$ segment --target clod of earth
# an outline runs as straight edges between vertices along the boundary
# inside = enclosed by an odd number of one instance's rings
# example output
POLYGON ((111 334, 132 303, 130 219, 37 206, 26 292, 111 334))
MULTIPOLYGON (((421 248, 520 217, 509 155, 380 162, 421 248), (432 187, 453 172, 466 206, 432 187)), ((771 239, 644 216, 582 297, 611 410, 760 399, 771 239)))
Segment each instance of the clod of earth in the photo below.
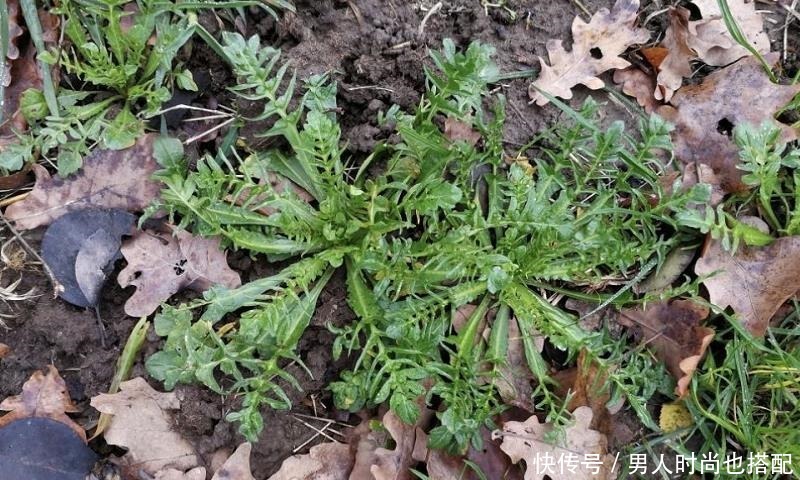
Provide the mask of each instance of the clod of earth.
POLYGON ((64 289, 58 294, 66 301, 79 307, 95 307, 98 303, 101 290, 119 255, 121 237, 130 234, 134 228, 135 217, 125 211, 88 208, 70 212, 54 221, 48 228, 42 240, 42 257, 64 289))
MULTIPOLYGON (((780 85, 772 83, 760 62, 754 57, 748 57, 730 66, 712 73, 700 84, 681 88, 672 99, 671 104, 659 108, 657 113, 675 126, 672 136, 675 156, 685 164, 697 163, 710 165, 725 192, 740 192, 748 189, 742 182, 742 171, 736 168, 739 161, 739 150, 731 137, 731 131, 735 126, 748 124, 756 127, 767 121, 782 131, 782 140, 787 142, 797 138, 797 132, 789 126, 777 122, 773 117, 779 109, 792 100, 800 91, 800 85, 780 85)), ((777 55, 770 55, 766 57, 772 65, 777 59, 777 55)))
POLYGON ((708 291, 710 302, 721 308, 732 307, 742 325, 757 338, 763 336, 768 328, 770 320, 782 305, 798 291, 797 279, 800 274, 800 236, 777 238, 769 246, 761 247, 742 246, 733 255, 723 249, 719 241, 709 240, 695 266, 695 274, 704 278, 703 283, 708 291))
POLYGON ((617 0, 612 10, 601 9, 593 16, 588 24, 578 17, 574 19, 572 27, 573 41, 572 51, 568 52, 564 49, 561 40, 553 39, 547 41, 550 66, 540 57, 541 72, 537 80, 532 83, 529 93, 532 101, 541 106, 546 104, 550 101, 541 94, 540 90, 557 97, 568 99, 572 98, 572 88, 580 84, 594 90, 604 88, 604 82, 597 76, 609 70, 626 68, 631 64, 619 56, 632 45, 645 43, 651 37, 648 30, 634 27, 639 7, 639 0, 617 0))
POLYGON ((150 178, 159 167, 154 158, 152 148, 156 135, 145 135, 131 148, 124 150, 97 150, 85 158, 83 168, 79 173, 68 178, 52 177, 48 171, 40 165, 32 165, 36 176, 36 184, 27 198, 6 208, 5 216, 13 221, 18 229, 25 230, 48 224, 68 212, 88 207, 121 209, 133 212, 142 210, 160 195, 161 187, 160 183, 150 178))
POLYGON ((195 236, 181 229, 172 227, 172 234, 163 234, 151 231, 137 231, 133 237, 122 246, 122 253, 128 264, 118 275, 118 282, 123 288, 132 285, 137 287, 136 292, 125 302, 125 313, 135 317, 146 316, 152 313, 165 301, 180 290, 187 288, 202 292, 217 284, 229 288, 235 288, 242 284, 239 274, 228 266, 225 252, 221 250, 219 238, 203 238, 195 236))

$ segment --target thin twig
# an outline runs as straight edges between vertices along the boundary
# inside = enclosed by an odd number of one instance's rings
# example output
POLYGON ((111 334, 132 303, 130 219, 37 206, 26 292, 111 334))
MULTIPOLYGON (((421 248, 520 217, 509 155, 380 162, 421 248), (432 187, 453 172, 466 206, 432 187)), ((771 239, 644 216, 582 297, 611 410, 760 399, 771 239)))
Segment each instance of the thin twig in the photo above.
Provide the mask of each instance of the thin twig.
POLYGON ((203 132, 188 139, 183 144, 188 145, 201 138, 217 130, 218 130, 235 121, 236 120, 235 116, 225 121, 208 130, 203 132))
POLYGON ((430 18, 433 15, 441 9, 443 5, 443 1, 440 1, 430 9, 424 17, 422 21, 419 26, 417 34, 418 38, 422 38, 424 34, 425 27, 430 18))
POLYGON ((7 219, 4 214, 0 211, 0 218, 4 224, 25 249, 35 258, 40 262, 44 271, 46 272, 53 287, 54 293, 54 298, 64 291, 64 287, 55 277, 52 271, 47 264, 38 253, 27 242, 22 236, 7 219))

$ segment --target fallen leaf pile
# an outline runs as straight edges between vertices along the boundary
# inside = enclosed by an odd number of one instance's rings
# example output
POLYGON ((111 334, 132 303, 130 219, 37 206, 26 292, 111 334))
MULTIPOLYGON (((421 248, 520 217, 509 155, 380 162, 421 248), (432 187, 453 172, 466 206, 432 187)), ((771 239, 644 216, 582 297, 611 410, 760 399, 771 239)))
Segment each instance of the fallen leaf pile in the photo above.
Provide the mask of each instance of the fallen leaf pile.
POLYGON ((137 290, 126 302, 125 311, 128 315, 136 317, 145 316, 154 312, 160 304, 182 289, 190 288, 201 292, 217 284, 232 288, 238 287, 241 283, 239 275, 227 265, 226 253, 220 249, 219 238, 203 238, 194 236, 183 230, 175 228, 174 235, 148 231, 137 231, 135 235, 123 245, 121 251, 128 264, 119 274, 118 281, 122 287, 136 286, 137 290))
POLYGON ((540 93, 540 89, 554 96, 566 99, 572 98, 572 87, 581 84, 591 89, 601 89, 605 83, 597 76, 612 69, 623 69, 631 64, 619 56, 632 45, 645 43, 650 37, 649 30, 633 27, 637 17, 639 0, 617 0, 612 10, 600 9, 592 18, 588 25, 577 16, 572 24, 573 43, 572 50, 567 52, 564 48, 561 40, 554 39, 548 40, 547 47, 550 65, 540 58, 541 73, 530 89, 531 100, 541 106, 548 103, 548 99, 540 93))

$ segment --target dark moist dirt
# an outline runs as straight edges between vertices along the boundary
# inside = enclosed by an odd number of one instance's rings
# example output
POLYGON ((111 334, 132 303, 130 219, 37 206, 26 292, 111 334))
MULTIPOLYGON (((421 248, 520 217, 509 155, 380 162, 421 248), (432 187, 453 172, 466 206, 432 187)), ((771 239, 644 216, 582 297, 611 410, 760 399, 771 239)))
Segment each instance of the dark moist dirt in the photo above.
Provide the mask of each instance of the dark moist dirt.
MULTIPOLYGON (((349 154, 356 162, 392 133, 378 127, 376 116, 396 103, 409 112, 415 108, 424 90, 423 65, 429 65, 428 50, 440 48, 442 39, 448 37, 463 49, 474 39, 493 44, 497 50, 496 60, 504 73, 532 69, 538 73, 538 56, 546 56, 545 43, 550 38, 570 39, 570 26, 575 15, 586 17, 571 0, 506 2, 517 15, 516 20, 499 7, 485 11, 479 0, 446 0, 440 11, 430 17, 420 35, 420 24, 434 1, 391 0, 297 0, 297 13, 284 15, 278 22, 257 10, 248 13, 247 35, 258 33, 265 42, 282 49, 302 80, 312 74, 330 72, 339 85, 340 118, 349 154)), ((122 306, 131 292, 120 289, 111 278, 104 291, 100 312, 107 327, 108 349, 101 348, 94 312, 75 308, 54 297, 47 278, 35 269, 20 272, 4 271, 4 283, 21 273, 23 280, 21 292, 34 285, 40 295, 33 301, 14 304, 14 318, 6 319, 9 330, 0 329, 0 341, 10 346, 13 352, 0 362, 0 399, 18 393, 29 375, 51 363, 59 369, 81 411, 77 419, 87 428, 93 427, 98 415, 88 404, 88 398, 108 390, 119 354, 136 319, 125 316, 122 306)), ((347 421, 348 415, 333 411, 329 394, 324 388, 346 364, 331 361, 332 336, 324 326, 329 323, 342 324, 354 318, 345 301, 345 288, 341 274, 333 278, 321 298, 312 325, 301 340, 300 355, 313 374, 312 379, 298 367, 289 367, 303 387, 303 393, 287 389, 298 413, 312 414, 347 421)), ((178 387, 183 406, 175 415, 176 429, 194 444, 208 462, 215 451, 235 448, 243 440, 223 418, 237 402, 196 386, 178 387)), ((253 449, 252 466, 255 479, 264 480, 314 432, 286 413, 265 410, 265 432, 253 449)), ((560 116, 554 107, 539 108, 528 105, 528 79, 504 81, 500 87, 508 102, 505 137, 510 155, 560 116)), ((189 63, 205 92, 195 102, 212 105, 232 101, 223 89, 235 81, 228 70, 203 43, 195 41, 189 63)), ((230 263, 248 281, 268 274, 275 268, 237 252, 230 255, 230 263)), ((151 332, 131 376, 146 376, 142 360, 159 348, 160 340, 151 332)), ((613 5, 613 0, 581 0, 590 12, 613 5)), ((797 71, 797 37, 790 36, 789 68, 797 71)), ((247 126, 241 134, 257 145, 258 123, 247 126)), ((610 104, 604 111, 611 119, 628 115, 610 104)), ((38 249, 42 229, 26 234, 28 241, 38 249)), ((213 16, 200 19, 211 32, 219 28, 213 16)), ((571 104, 578 105, 587 94, 579 87, 571 104)), ((101 453, 109 452, 100 439, 92 444, 101 453)), ((172 301, 186 301, 187 296, 172 301)))

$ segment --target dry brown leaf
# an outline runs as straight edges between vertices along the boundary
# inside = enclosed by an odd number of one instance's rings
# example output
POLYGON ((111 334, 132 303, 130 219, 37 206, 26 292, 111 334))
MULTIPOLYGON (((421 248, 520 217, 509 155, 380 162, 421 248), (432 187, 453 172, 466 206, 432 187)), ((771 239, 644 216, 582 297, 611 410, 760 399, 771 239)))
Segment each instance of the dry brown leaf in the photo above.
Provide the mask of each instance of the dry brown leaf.
POLYGON ((280 470, 271 476, 268 480, 348 480, 355 461, 348 444, 330 442, 317 445, 311 448, 308 454, 292 456, 283 461, 280 470))
POLYGON ((651 66, 656 70, 660 69, 661 64, 669 53, 668 49, 664 47, 658 46, 654 47, 641 48, 640 52, 651 66))
POLYGON ((567 52, 564 48, 561 40, 549 39, 546 45, 551 65, 547 65, 540 56, 541 72, 537 80, 532 83, 529 91, 532 101, 544 106, 549 101, 538 90, 544 91, 554 96, 569 99, 573 96, 571 89, 577 85, 582 84, 591 89, 599 89, 604 87, 604 82, 597 76, 611 69, 623 69, 631 64, 618 56, 632 45, 644 43, 651 37, 648 30, 634 27, 640 0, 617 0, 611 11, 605 8, 600 9, 587 24, 577 16, 572 23, 573 44, 571 52, 567 52))
POLYGON ((690 12, 685 7, 669 8, 668 14, 669 24, 662 45, 667 50, 667 55, 663 58, 658 67, 657 85, 654 91, 654 95, 656 99, 669 102, 675 93, 682 85, 683 79, 691 76, 692 71, 690 62, 696 56, 689 44, 690 31, 689 26, 689 20, 690 12))
POLYGON ((82 440, 86 442, 85 430, 66 415, 67 412, 73 413, 79 411, 70 398, 66 384, 54 366, 50 365, 47 372, 35 371, 23 386, 21 395, 8 397, 0 404, 0 410, 10 412, 0 418, 0 428, 16 420, 33 417, 49 418, 69 426, 82 440))
POLYGON ((234 452, 214 475, 211 480, 255 480, 251 473, 250 464, 250 455, 252 447, 250 443, 245 442, 238 446, 234 452))
POLYGON ((653 92, 655 91, 656 83, 652 76, 637 68, 632 66, 621 70, 614 71, 613 81, 622 87, 622 92, 636 99, 638 104, 643 107, 647 113, 652 113, 660 104, 656 99, 653 92))
MULTIPOLYGON (((701 60, 710 66, 723 66, 731 63, 750 54, 747 50, 734 40, 724 22, 717 0, 691 0, 700 10, 702 20, 691 22, 693 34, 690 38, 690 46, 701 60)), ((751 0, 728 0, 728 4, 732 14, 739 28, 754 48, 761 54, 766 54, 770 52, 770 40, 764 29, 764 20, 762 16, 757 10, 756 2, 751 0)))
POLYGON ((566 429, 563 439, 558 446, 545 441, 546 435, 553 430, 552 424, 541 424, 536 416, 532 416, 524 422, 507 422, 503 424, 502 433, 496 431, 493 437, 497 438, 502 437, 501 449, 508 455, 515 464, 522 460, 526 462, 525 480, 542 480, 546 476, 553 480, 606 480, 614 478, 612 470, 614 459, 612 455, 608 455, 607 439, 605 435, 589 428, 592 418, 591 407, 579 407, 573 413, 575 423, 566 429), (562 472, 556 464, 552 465, 552 469, 546 469, 536 461, 548 454, 555 462, 560 458, 575 458, 574 469, 565 468, 562 472), (589 459, 596 459, 596 463, 589 463, 589 459))
POLYGON ((137 287, 136 291, 125 303, 125 313, 134 317, 147 316, 157 309, 160 304, 182 289, 188 288, 198 291, 204 291, 217 283, 232 288, 238 287, 241 283, 240 275, 228 266, 225 252, 221 250, 219 238, 207 238, 197 237, 181 229, 174 228, 174 236, 150 231, 139 231, 122 245, 121 252, 129 264, 118 274, 118 282, 123 288, 132 285, 137 287))
POLYGON ((180 409, 180 403, 175 393, 162 393, 151 388, 143 378, 138 377, 120 384, 120 392, 113 394, 101 394, 92 398, 90 404, 99 411, 113 416, 104 434, 107 443, 129 449, 122 458, 124 469, 137 478, 140 470, 152 476, 159 471, 170 469, 185 471, 196 467, 200 461, 192 446, 180 434, 173 430, 173 422, 168 410, 180 409))
MULTIPOLYGON (((19 0, 10 0, 7 2, 8 20, 8 45, 6 58, 11 61, 16 60, 20 54, 17 44, 17 40, 25 33, 21 25, 21 12, 19 4, 19 0)), ((0 75, 4 86, 8 86, 12 78, 7 75, 0 75)))
POLYGON ((5 357, 11 352, 11 348, 7 345, 3 343, 0 343, 0 359, 1 359, 5 357))
MULTIPOLYGON (((414 478, 410 472, 410 467, 414 462, 413 453, 416 440, 416 425, 407 425, 401 421, 397 415, 389 410, 383 417, 382 422, 395 444, 395 448, 391 450, 383 447, 387 439, 385 433, 372 431, 360 436, 357 447, 354 465, 349 480, 410 480, 414 478)), ((420 416, 420 419, 430 416, 425 414, 420 416)))
POLYGON ((674 300, 647 304, 647 308, 625 309, 621 311, 619 322, 638 331, 643 343, 647 344, 665 364, 668 370, 677 381, 676 394, 682 397, 687 394, 692 375, 703 356, 715 333, 713 329, 700 326, 701 321, 709 315, 709 308, 687 300, 674 300))
POLYGON ((475 146, 481 138, 481 134, 473 129, 470 124, 464 122, 451 117, 447 117, 444 123, 444 136, 453 142, 463 141, 464 142, 471 146, 475 146))
POLYGON ((799 290, 797 279, 800 274, 800 236, 778 238, 766 247, 756 247, 742 246, 732 255, 724 250, 719 242, 714 240, 709 241, 695 267, 695 273, 699 276, 706 276, 717 273, 703 281, 709 293, 710 301, 721 308, 732 307, 745 328, 758 338, 764 335, 771 319, 783 303, 799 290))
MULTIPOLYGON (((534 412, 533 392, 534 394, 532 383, 534 376, 527 365, 521 333, 516 319, 511 318, 508 327, 508 346, 505 364, 500 367, 500 376, 497 380, 498 392, 505 403, 518 407, 530 413, 534 412)), ((544 347, 544 337, 538 334, 534 339, 534 344, 540 353, 544 347)))
POLYGON ((8 207, 5 214, 8 219, 14 221, 17 228, 25 230, 48 224, 68 211, 89 207, 102 208, 115 208, 131 211, 142 210, 158 197, 162 185, 150 177, 159 168, 152 154, 152 145, 156 135, 149 134, 141 137, 133 147, 123 150, 96 150, 85 158, 83 168, 75 175, 68 178, 51 177, 45 168, 39 165, 33 166, 36 177, 35 187, 25 199, 8 207))
MULTIPOLYGON (((780 85, 772 83, 758 60, 753 57, 748 57, 730 66, 710 74, 701 84, 683 87, 673 97, 670 105, 660 107, 657 113, 676 127, 672 134, 675 155, 685 164, 696 163, 709 165, 718 178, 724 191, 731 192, 744 191, 746 187, 741 180, 742 172, 735 167, 739 163, 738 148, 730 137, 730 129, 741 124, 760 125, 767 121, 782 130, 782 140, 789 141, 797 138, 797 133, 790 127, 774 120, 773 115, 800 91, 800 85, 780 85)), ((777 59, 777 55, 770 55, 766 58, 773 65, 777 59)))
POLYGON ((575 368, 559 371, 553 377, 559 384, 558 394, 564 398, 571 394, 567 409, 571 411, 584 406, 590 407, 593 413, 591 428, 605 434, 609 434, 611 430, 610 413, 606 405, 612 396, 607 382, 608 372, 602 372, 597 362, 588 358, 586 350, 582 349, 579 354, 575 368))

